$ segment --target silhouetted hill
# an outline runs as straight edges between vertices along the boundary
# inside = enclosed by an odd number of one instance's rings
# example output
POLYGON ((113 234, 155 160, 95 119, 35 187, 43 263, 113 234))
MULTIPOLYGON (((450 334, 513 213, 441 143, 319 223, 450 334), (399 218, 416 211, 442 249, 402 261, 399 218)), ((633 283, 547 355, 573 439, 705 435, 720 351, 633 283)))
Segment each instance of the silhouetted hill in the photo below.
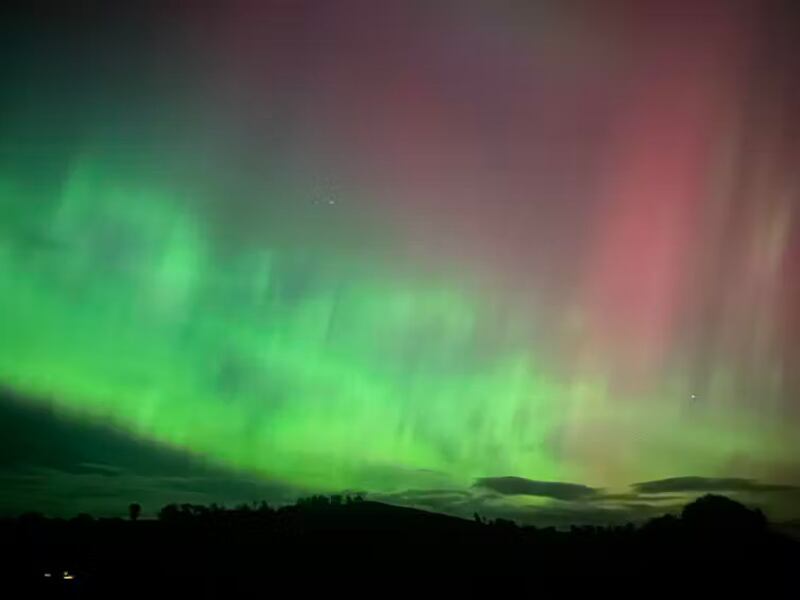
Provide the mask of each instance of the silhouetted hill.
POLYGON ((94 519, 85 514, 66 521, 29 514, 0 522, 0 538, 6 558, 3 562, 3 579, 33 589, 119 595, 123 591, 186 593, 198 589, 227 591, 252 589, 299 572, 307 585, 321 584, 322 575, 356 583, 369 572, 414 579, 430 573, 448 578, 483 573, 534 573, 541 578, 562 569, 611 573, 649 573, 667 569, 672 579, 714 572, 713 564, 742 563, 752 573, 765 566, 773 579, 780 579, 800 559, 799 544, 768 529, 762 514, 724 497, 708 495, 686 506, 680 516, 670 515, 651 520, 641 527, 574 527, 568 531, 517 525, 510 521, 460 518, 354 498, 316 496, 299 500, 295 505, 275 508, 263 503, 230 508, 186 504, 164 506, 157 520, 94 519))
POLYGON ((320 509, 303 511, 304 518, 312 527, 317 529, 356 530, 391 533, 396 532, 405 532, 410 530, 436 532, 448 532, 473 531, 478 527, 477 523, 458 517, 407 507, 393 505, 372 501, 362 501, 359 503, 336 505, 320 509))
POLYGON ((794 540, 800 542, 800 519, 792 520, 774 524, 771 527, 773 530, 794 540))

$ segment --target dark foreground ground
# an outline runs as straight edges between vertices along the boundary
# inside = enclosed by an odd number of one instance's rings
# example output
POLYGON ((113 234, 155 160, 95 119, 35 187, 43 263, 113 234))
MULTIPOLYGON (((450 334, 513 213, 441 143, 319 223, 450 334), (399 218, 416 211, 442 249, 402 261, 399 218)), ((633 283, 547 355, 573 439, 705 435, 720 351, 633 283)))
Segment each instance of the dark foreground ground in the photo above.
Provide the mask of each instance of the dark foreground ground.
POLYGON ((86 515, 71 520, 49 519, 33 514, 0 521, 0 541, 3 553, 0 597, 98 597, 181 598, 199 595, 217 597, 395 596, 413 594, 421 597, 471 595, 541 597, 597 590, 612 581, 645 594, 671 589, 683 595, 702 589, 716 597, 724 590, 753 588, 756 597, 800 597, 800 544, 770 530, 762 515, 724 497, 708 496, 688 505, 680 516, 660 517, 640 527, 577 528, 567 531, 518 526, 508 521, 467 520, 368 501, 340 502, 317 496, 277 510, 264 506, 230 509, 186 505, 165 507, 158 520, 93 519, 86 515))

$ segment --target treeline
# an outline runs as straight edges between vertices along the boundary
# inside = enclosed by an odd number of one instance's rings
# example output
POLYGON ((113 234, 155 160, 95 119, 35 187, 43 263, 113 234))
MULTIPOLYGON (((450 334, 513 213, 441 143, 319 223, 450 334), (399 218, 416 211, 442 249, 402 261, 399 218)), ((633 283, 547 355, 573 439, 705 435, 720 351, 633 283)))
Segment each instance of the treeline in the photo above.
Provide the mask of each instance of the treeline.
MULTIPOLYGON (((161 508, 157 515, 157 522, 167 524, 178 523, 205 526, 215 522, 226 523, 262 521, 266 523, 284 520, 301 520, 318 524, 325 521, 350 525, 362 524, 377 529, 393 529, 397 523, 421 529, 443 527, 470 532, 489 529, 501 532, 513 532, 516 536, 549 534, 567 537, 571 535, 622 536, 639 535, 667 537, 682 533, 706 534, 716 536, 756 536, 769 533, 769 523, 760 509, 753 509, 724 496, 708 494, 686 505, 679 514, 666 514, 639 524, 630 523, 604 526, 574 525, 566 529, 522 525, 505 518, 488 518, 475 512, 471 520, 406 507, 390 505, 366 500, 362 494, 352 495, 315 495, 298 498, 294 504, 275 507, 264 501, 245 503, 230 507, 213 503, 209 505, 186 503, 172 503, 161 508)), ((44 527, 67 523, 83 526, 124 522, 121 518, 95 518, 84 512, 70 519, 48 518, 40 513, 28 512, 14 518, 0 519, 0 523, 6 526, 13 524, 44 527)), ((142 508, 137 502, 129 506, 129 521, 138 522, 142 508)))
POLYGON ((547 571, 580 564, 582 569, 632 569, 638 573, 676 563, 699 565, 696 572, 705 572, 709 563, 725 564, 734 561, 753 566, 766 564, 773 574, 800 564, 798 543, 771 530, 763 514, 723 496, 707 495, 685 506, 679 514, 661 516, 639 525, 575 526, 565 530, 519 524, 506 519, 490 519, 479 515, 466 519, 366 500, 361 496, 316 496, 299 499, 294 505, 275 507, 263 502, 227 507, 217 505, 171 504, 161 509, 157 519, 138 519, 141 507, 132 504, 128 519, 96 519, 84 514, 71 519, 50 519, 32 513, 0 521, 0 544, 8 557, 0 566, 7 576, 36 581, 46 573, 68 573, 76 581, 91 582, 98 589, 112 589, 115 581, 128 581, 132 571, 142 586, 164 585, 187 586, 209 581, 258 586, 261 579, 299 568, 310 576, 322 569, 349 577, 362 572, 377 570, 409 574, 409 567, 442 573, 547 571))
MULTIPOLYGON (((270 506, 266 501, 255 502, 251 504, 243 503, 231 508, 213 503, 208 506, 188 503, 179 504, 175 503, 164 506, 158 513, 158 520, 167 522, 197 519, 202 520, 212 518, 235 518, 271 517, 308 509, 315 510, 348 506, 365 502, 363 495, 358 495, 315 495, 298 498, 295 504, 278 508, 270 506)), ((132 504, 129 511, 132 520, 135 520, 134 513, 138 504, 132 504)))
POLYGON ((596 550, 603 556, 608 552, 634 555, 642 550, 674 559, 728 557, 741 554, 787 550, 793 546, 792 541, 771 532, 766 517, 759 509, 751 509, 724 496, 706 495, 685 506, 679 514, 667 514, 639 524, 629 523, 618 525, 574 525, 566 529, 520 524, 505 518, 488 518, 476 513, 471 520, 365 500, 362 496, 332 496, 317 495, 298 499, 294 505, 274 507, 264 502, 245 504, 230 508, 218 505, 170 504, 159 511, 158 522, 167 526, 176 525, 199 532, 220 529, 246 537, 249 532, 260 531, 274 536, 301 539, 330 539, 332 531, 341 535, 343 544, 356 539, 369 539, 372 546, 411 547, 418 543, 424 547, 453 545, 452 552, 458 554, 472 547, 478 556, 485 548, 496 547, 500 554, 508 553, 518 556, 520 552, 589 555, 596 550))

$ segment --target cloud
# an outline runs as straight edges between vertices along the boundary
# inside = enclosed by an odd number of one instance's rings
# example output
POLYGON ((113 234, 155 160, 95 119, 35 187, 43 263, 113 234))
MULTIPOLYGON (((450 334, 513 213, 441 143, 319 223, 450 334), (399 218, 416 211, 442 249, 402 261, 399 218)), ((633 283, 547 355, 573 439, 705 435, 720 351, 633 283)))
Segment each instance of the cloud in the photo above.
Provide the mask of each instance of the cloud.
POLYGON ((464 512, 459 510, 471 499, 471 495, 467 490, 453 489, 410 489, 405 491, 386 493, 375 493, 368 495, 371 500, 393 504, 424 508, 438 511, 451 512, 464 512))
MULTIPOLYGON (((525 496, 532 495, 491 494, 479 493, 474 488, 470 491, 459 489, 413 489, 389 493, 370 494, 370 500, 434 511, 469 519, 476 513, 487 519, 508 519, 523 525, 534 525, 538 527, 549 527, 566 528, 572 525, 597 525, 622 524, 631 521, 642 521, 649 517, 663 514, 663 509, 641 504, 599 505, 594 502, 594 497, 567 502, 549 496, 544 505, 526 503, 525 496)), ((560 489, 554 493, 560 496, 564 495, 560 489)))
POLYGON ((613 503, 628 502, 651 502, 662 503, 666 501, 686 501, 688 497, 682 494, 646 493, 618 493, 616 494, 601 494, 585 499, 594 502, 609 502, 613 503))
POLYGON ((571 503, 560 503, 556 505, 523 507, 509 509, 507 513, 509 517, 522 523, 529 523, 539 527, 546 527, 567 528, 571 526, 591 525, 596 526, 621 525, 628 523, 639 523, 668 512, 678 512, 682 506, 658 507, 643 503, 627 504, 616 506, 599 506, 595 504, 571 503))
POLYGON ((460 489, 410 489, 405 491, 379 494, 372 494, 371 498, 379 497, 388 498, 398 498, 409 499, 433 497, 467 497, 471 495, 468 491, 460 489))
POLYGON ((109 477, 120 476, 124 471, 118 467, 106 464, 100 463, 85 462, 75 465, 71 472, 78 474, 93 474, 109 477))
POLYGON ((169 503, 223 504, 230 506, 264 500, 272 504, 283 504, 295 501, 298 491, 267 482, 246 479, 233 474, 215 473, 182 476, 141 474, 120 471, 111 477, 103 470, 90 472, 72 468, 66 470, 43 467, 30 467, 25 469, 0 469, 0 515, 10 516, 33 510, 53 516, 69 517, 82 512, 88 512, 96 516, 121 516, 127 514, 127 505, 133 501, 141 502, 145 515, 155 515, 160 508, 169 503))
POLYGON ((521 477, 506 476, 502 477, 490 477, 480 478, 475 481, 474 486, 491 490, 503 495, 524 495, 544 497, 567 501, 586 500, 596 496, 600 490, 580 484, 531 480, 521 477))
POLYGON ((52 516, 72 516, 81 512, 89 512, 96 516, 126 515, 129 502, 136 501, 142 504, 145 515, 154 515, 163 505, 174 502, 235 504, 264 500, 272 504, 291 503, 304 492, 280 483, 265 480, 250 474, 226 469, 193 455, 137 439, 97 422, 83 422, 52 410, 45 405, 27 400, 2 387, 0 382, 0 515, 14 515, 29 511, 43 512, 52 516))
POLYGON ((778 484, 763 484, 751 479, 741 478, 712 478, 691 476, 677 477, 632 484, 632 488, 638 493, 645 493, 656 494, 676 492, 775 492, 796 491, 800 490, 797 486, 778 484))

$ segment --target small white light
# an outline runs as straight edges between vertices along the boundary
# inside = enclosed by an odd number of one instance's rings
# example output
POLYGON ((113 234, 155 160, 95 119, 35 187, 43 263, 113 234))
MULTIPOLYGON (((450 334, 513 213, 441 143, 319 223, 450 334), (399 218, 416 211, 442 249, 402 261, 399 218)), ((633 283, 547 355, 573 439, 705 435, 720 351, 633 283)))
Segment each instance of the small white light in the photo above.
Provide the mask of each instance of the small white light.
POLYGON ((44 575, 45 578, 50 578, 52 576, 51 573, 47 572, 45 572, 44 575))

